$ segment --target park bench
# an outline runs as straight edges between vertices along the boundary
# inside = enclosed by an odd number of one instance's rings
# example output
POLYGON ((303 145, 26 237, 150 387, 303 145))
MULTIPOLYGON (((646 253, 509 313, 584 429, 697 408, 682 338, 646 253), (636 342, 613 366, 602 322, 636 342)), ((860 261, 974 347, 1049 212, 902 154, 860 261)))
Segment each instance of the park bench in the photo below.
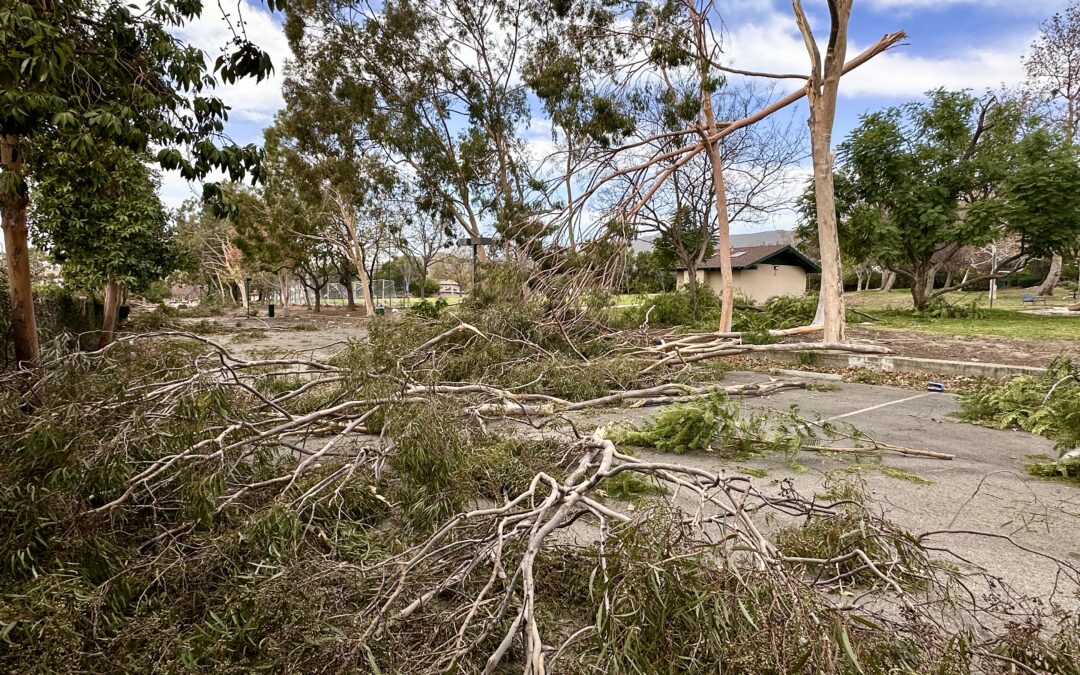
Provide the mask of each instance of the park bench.
POLYGON ((1022 294, 1021 297, 1022 304, 1030 304, 1034 305, 1038 302, 1042 302, 1042 304, 1046 304, 1046 297, 1040 296, 1033 294, 1022 294))

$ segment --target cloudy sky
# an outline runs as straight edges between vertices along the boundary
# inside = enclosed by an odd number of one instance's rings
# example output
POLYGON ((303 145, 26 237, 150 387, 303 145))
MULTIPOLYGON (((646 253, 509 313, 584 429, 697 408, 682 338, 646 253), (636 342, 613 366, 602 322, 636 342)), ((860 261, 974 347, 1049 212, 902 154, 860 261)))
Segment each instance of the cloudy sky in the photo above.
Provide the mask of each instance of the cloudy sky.
MULTIPOLYGON (((852 129, 862 113, 916 98, 936 87, 981 91, 1019 83, 1023 77, 1021 59, 1038 32, 1039 23, 1066 5, 1062 0, 857 0, 850 24, 849 56, 857 53, 885 34, 902 29, 909 35, 903 45, 879 56, 842 80, 834 138, 839 141, 852 129)), ((725 48, 735 66, 747 69, 793 72, 807 71, 807 59, 801 38, 794 24, 790 3, 784 0, 718 0, 724 18, 725 48)), ((276 76, 261 83, 245 81, 220 89, 220 95, 231 108, 228 132, 236 143, 261 143, 262 131, 283 103, 280 88, 283 63, 291 56, 278 17, 271 16, 254 2, 240 0, 249 36, 270 53, 278 67, 276 76)), ((182 36, 214 57, 230 35, 219 14, 208 10, 204 18, 186 27, 182 36)), ((165 174, 162 196, 170 207, 199 192, 174 175, 165 174)), ((823 37, 827 31, 822 0, 803 0, 818 33, 823 37)), ((539 142, 546 132, 540 123, 530 133, 539 142)))

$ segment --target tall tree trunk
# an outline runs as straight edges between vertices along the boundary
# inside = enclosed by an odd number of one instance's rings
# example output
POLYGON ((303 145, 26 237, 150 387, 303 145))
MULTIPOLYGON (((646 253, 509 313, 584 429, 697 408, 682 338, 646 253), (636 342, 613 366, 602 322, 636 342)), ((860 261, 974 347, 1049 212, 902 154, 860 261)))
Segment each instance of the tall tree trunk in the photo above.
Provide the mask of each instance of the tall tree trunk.
POLYGON ((290 311, 291 299, 291 273, 287 271, 279 271, 278 276, 279 288, 281 304, 280 312, 282 317, 289 317, 291 313, 290 311))
POLYGON ((843 342, 846 336, 842 270, 839 246, 834 189, 831 142, 839 83, 843 71, 847 45, 847 26, 851 11, 852 0, 829 0, 831 27, 824 63, 799 0, 792 0, 796 19, 811 61, 812 72, 808 84, 809 119, 821 269, 820 303, 823 329, 822 338, 823 342, 843 342))
POLYGON ((421 300, 426 299, 426 283, 428 276, 428 270, 426 264, 421 267, 420 286, 420 296, 421 300))
POLYGON ((861 267, 857 266, 855 270, 857 279, 857 285, 856 292, 861 292, 863 289, 863 271, 861 267))
POLYGON ((1062 262, 1062 255, 1054 253, 1052 257, 1051 264, 1047 275, 1042 283, 1037 290, 1036 294, 1040 296, 1052 296, 1054 289, 1059 281, 1061 276, 1062 262))
MULTIPOLYGON (((34 365, 39 361, 40 351, 33 302, 28 250, 27 213, 28 198, 23 185, 15 195, 0 194, 0 208, 4 235, 6 264, 8 277, 13 342, 16 363, 34 365)), ((5 173, 14 173, 21 181, 22 161, 18 154, 19 139, 15 136, 5 135, 0 140, 0 165, 5 173)))
POLYGON ((119 284, 111 279, 106 283, 105 292, 102 328, 98 345, 98 349, 104 348, 111 343, 114 339, 119 310, 121 290, 119 284))
POLYGON ((314 276, 312 280, 313 282, 314 306, 313 311, 316 313, 321 313, 321 297, 322 287, 314 283, 315 281, 314 276))
POLYGON ((944 288, 950 288, 953 284, 953 271, 948 269, 944 285, 944 288))
POLYGON ((913 299, 913 303, 916 310, 924 310, 928 305, 934 285, 934 280, 936 273, 936 266, 931 264, 916 266, 914 272, 914 278, 912 284, 911 291, 913 299))
MULTIPOLYGON (((731 332, 734 299, 734 291, 733 274, 730 255, 730 223, 727 209, 726 190, 722 170, 722 160, 718 142, 707 142, 708 157, 710 162, 715 196, 718 243, 717 251, 720 259, 721 281, 721 314, 718 332, 731 332)), ((710 93, 705 92, 702 97, 703 106, 708 136, 714 136, 717 132, 717 126, 713 112, 710 93)), ((691 282, 695 287, 697 282, 695 273, 691 282)))
POLYGON ((700 15, 694 4, 690 2, 689 9, 695 32, 694 37, 698 54, 698 83, 705 128, 703 136, 710 165, 715 199, 717 231, 718 238, 717 253, 720 259, 721 283, 721 313, 718 332, 730 332, 734 301, 734 289, 730 245, 730 226, 726 195, 726 188, 722 169, 721 140, 710 141, 719 133, 712 103, 712 88, 709 84, 712 77, 712 65, 706 56, 709 52, 706 33, 707 18, 700 15))

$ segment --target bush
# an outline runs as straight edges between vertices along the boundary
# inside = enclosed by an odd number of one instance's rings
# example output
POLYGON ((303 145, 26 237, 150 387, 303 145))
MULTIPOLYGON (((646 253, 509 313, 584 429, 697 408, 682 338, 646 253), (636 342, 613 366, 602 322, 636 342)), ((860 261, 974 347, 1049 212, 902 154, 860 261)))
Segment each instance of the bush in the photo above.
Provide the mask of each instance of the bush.
POLYGON ((698 288, 698 294, 696 312, 693 304, 691 294, 685 290, 656 294, 626 314, 626 322, 635 326, 645 323, 647 315, 649 326, 671 327, 676 326, 707 326, 714 331, 719 320, 721 304, 719 299, 707 285, 701 284, 698 288))
POLYGON ((440 297, 433 302, 426 299, 414 304, 409 308, 409 312, 416 316, 429 319, 437 319, 441 317, 442 313, 448 306, 447 301, 440 297))
MULTIPOLYGON (((65 350, 94 348, 96 344, 103 308, 91 294, 84 301, 69 289, 53 284, 42 284, 34 288, 34 308, 40 342, 44 345, 60 340, 59 346, 65 350)), ((0 368, 8 368, 15 362, 11 333, 12 328, 6 271, 0 271, 0 335, 3 345, 0 349, 0 368)))
POLYGON ((155 304, 160 303, 171 297, 171 290, 169 285, 163 280, 159 280, 151 283, 139 294, 148 301, 155 304))
POLYGON ((960 301, 951 304, 941 296, 930 301, 927 307, 916 314, 932 318, 967 319, 979 319, 986 318, 987 314, 985 310, 980 307, 977 299, 966 302, 960 301))

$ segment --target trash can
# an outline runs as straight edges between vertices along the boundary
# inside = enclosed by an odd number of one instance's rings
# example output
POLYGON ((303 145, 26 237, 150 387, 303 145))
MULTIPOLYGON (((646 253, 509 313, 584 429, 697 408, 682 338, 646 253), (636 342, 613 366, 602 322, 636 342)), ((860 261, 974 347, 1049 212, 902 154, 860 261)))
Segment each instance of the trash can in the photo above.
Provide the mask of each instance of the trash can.
POLYGON ((375 315, 379 316, 383 316, 385 313, 385 308, 381 306, 377 306, 374 311, 375 315))
POLYGON ((272 302, 268 304, 268 317, 273 318, 275 315, 275 306, 272 302))

